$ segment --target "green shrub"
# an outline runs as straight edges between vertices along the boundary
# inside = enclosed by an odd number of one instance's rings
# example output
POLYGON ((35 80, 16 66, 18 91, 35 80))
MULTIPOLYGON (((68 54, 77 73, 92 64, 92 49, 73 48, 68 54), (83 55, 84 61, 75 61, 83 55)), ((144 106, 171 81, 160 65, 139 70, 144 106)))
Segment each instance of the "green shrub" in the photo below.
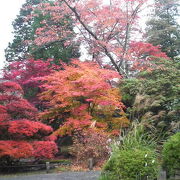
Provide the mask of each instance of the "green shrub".
POLYGON ((177 133, 169 138, 169 140, 166 140, 168 141, 164 143, 163 148, 162 154, 163 160, 163 166, 167 171, 169 175, 173 175, 175 171, 175 170, 180 168, 180 132, 177 133))
POLYGON ((112 174, 113 173, 104 172, 106 173, 102 173, 102 174, 98 180, 119 180, 116 178, 117 177, 112 174))
POLYGON ((110 159, 108 161, 104 166, 102 175, 99 180, 141 180, 145 178, 147 176, 152 180, 156 178, 157 177, 158 169, 158 163, 156 155, 158 155, 157 154, 154 149, 156 145, 156 144, 153 139, 150 138, 144 131, 142 124, 132 124, 132 128, 129 132, 119 143, 115 143, 112 147, 113 152, 110 159))
POLYGON ((107 163, 104 168, 105 174, 107 173, 109 174, 106 175, 111 176, 111 180, 114 176, 114 180, 120 179, 127 180, 134 180, 140 177, 142 178, 147 176, 151 179, 152 179, 156 178, 157 174, 157 163, 155 153, 154 151, 150 150, 135 149, 125 150, 122 149, 117 152, 113 154, 109 161, 107 163))

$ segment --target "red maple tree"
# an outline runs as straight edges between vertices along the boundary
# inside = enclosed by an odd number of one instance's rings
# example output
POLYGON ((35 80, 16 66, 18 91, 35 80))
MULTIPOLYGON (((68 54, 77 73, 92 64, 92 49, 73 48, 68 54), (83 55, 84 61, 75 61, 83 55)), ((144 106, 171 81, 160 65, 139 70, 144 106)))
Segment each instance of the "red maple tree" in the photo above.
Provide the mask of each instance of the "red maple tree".
MULTIPOLYGON (((82 43, 84 47, 88 50, 89 55, 91 55, 93 60, 98 62, 101 67, 108 63, 121 75, 127 78, 139 70, 133 68, 136 63, 140 63, 143 65, 143 69, 148 69, 150 64, 152 63, 149 58, 141 58, 141 63, 139 60, 138 54, 135 53, 132 44, 141 31, 141 28, 139 23, 139 19, 144 17, 140 13, 151 0, 110 0, 107 4, 103 1, 97 0, 80 0, 76 1, 72 0, 56 0, 53 7, 49 3, 43 4, 38 7, 37 8, 45 14, 49 15, 54 24, 64 17, 64 15, 68 15, 73 19, 76 26, 77 34, 76 40, 82 43), (148 66, 144 65, 148 64, 148 66)), ((49 42, 53 42, 58 40, 62 40, 69 32, 58 26, 52 26, 44 21, 42 21, 44 26, 36 31, 37 38, 35 40, 35 44, 39 46, 48 44, 49 42)), ((153 55, 160 57, 166 58, 168 57, 159 50, 153 55)), ((138 46, 146 47, 146 43, 141 42, 138 46)), ((66 41, 64 45, 69 44, 70 42, 66 41)), ((152 54, 147 55, 151 56, 152 54)), ((157 49, 156 47, 153 48, 157 49)))
POLYGON ((165 53, 161 51, 159 46, 153 46, 152 44, 143 42, 131 42, 130 44, 129 55, 130 53, 132 58, 133 56, 133 64, 131 69, 134 70, 138 71, 149 70, 147 71, 152 70, 159 66, 155 65, 157 64, 152 63, 154 59, 161 58, 169 60, 169 59, 165 53))
POLYGON ((37 120, 37 109, 32 106, 27 100, 23 99, 23 91, 20 85, 14 82, 6 81, 1 81, 0 86, 0 156, 1 162, 6 163, 22 158, 28 158, 32 157, 37 158, 52 158, 57 151, 57 148, 55 142, 46 140, 44 137, 49 135, 52 131, 51 127, 42 123, 37 120))
POLYGON ((55 72, 48 76, 40 79, 46 82, 42 85, 44 90, 40 97, 46 104, 48 108, 40 114, 41 118, 47 121, 51 124, 56 124, 56 130, 53 134, 62 135, 71 134, 75 129, 88 128, 93 124, 93 126, 109 131, 117 130, 124 125, 128 124, 128 121, 123 112, 124 105, 122 103, 120 94, 117 88, 113 88, 111 83, 114 78, 118 79, 121 78, 116 71, 99 68, 99 67, 96 63, 88 62, 81 62, 78 60, 73 60, 71 65, 64 64, 63 67, 64 70, 55 72), (114 117, 115 110, 121 114, 120 116, 114 117))
POLYGON ((6 66, 3 71, 3 80, 7 80, 15 82, 19 84, 23 89, 25 96, 26 99, 34 105, 39 108, 41 107, 41 103, 38 98, 37 95, 37 94, 41 92, 40 85, 41 85, 40 81, 39 81, 34 78, 38 77, 41 77, 49 75, 50 73, 59 68, 59 66, 54 64, 53 61, 53 59, 48 59, 47 61, 30 59, 27 59, 23 61, 16 61, 9 64, 7 68, 6 66))

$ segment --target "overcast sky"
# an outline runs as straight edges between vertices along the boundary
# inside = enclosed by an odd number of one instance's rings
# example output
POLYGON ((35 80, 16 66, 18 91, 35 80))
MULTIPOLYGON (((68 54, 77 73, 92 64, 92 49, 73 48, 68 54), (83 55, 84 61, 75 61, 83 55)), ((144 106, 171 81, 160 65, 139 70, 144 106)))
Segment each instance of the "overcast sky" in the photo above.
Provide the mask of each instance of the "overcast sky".
POLYGON ((16 17, 19 13, 19 11, 22 5, 25 1, 26 0, 3 0, 1 1, 0 12, 0 70, 3 66, 3 61, 5 61, 4 52, 4 50, 7 46, 9 41, 10 42, 11 42, 13 38, 13 36, 11 32, 13 31, 12 22, 16 17))

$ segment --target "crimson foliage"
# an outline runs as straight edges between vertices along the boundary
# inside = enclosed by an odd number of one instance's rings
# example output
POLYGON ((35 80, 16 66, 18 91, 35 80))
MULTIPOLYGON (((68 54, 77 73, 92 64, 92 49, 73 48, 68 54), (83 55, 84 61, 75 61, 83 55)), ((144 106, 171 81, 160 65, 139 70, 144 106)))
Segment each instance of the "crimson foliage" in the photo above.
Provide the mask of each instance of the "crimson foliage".
POLYGON ((38 108, 42 107, 41 106, 41 103, 37 97, 37 93, 41 92, 41 89, 38 87, 41 85, 40 81, 34 79, 38 77, 43 77, 48 75, 53 72, 53 70, 57 69, 60 67, 58 65, 54 65, 53 63, 53 59, 48 59, 47 61, 30 59, 27 59, 23 61, 13 62, 8 65, 9 66, 5 68, 3 72, 3 79, 6 80, 17 82, 23 89, 25 97, 30 102, 38 108))
POLYGON ((32 106, 27 100, 23 99, 23 91, 20 85, 14 82, 6 81, 2 81, 0 84, 0 158, 2 163, 12 162, 13 160, 17 160, 21 158, 32 158, 30 157, 39 158, 52 158, 57 151, 56 145, 54 141, 49 141, 43 137, 49 135, 52 131, 51 127, 37 121, 36 117, 37 113, 37 109, 32 106))

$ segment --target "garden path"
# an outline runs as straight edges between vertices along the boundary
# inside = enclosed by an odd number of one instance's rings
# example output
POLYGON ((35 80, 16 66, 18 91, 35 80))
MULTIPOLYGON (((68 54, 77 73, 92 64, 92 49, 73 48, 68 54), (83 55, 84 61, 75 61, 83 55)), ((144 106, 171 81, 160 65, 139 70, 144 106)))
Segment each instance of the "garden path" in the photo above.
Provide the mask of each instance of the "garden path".
POLYGON ((20 175, 14 176, 16 175, 10 176, 0 176, 0 180, 97 180, 100 175, 100 171, 90 171, 86 172, 65 172, 61 173, 45 174, 28 175, 20 175))

